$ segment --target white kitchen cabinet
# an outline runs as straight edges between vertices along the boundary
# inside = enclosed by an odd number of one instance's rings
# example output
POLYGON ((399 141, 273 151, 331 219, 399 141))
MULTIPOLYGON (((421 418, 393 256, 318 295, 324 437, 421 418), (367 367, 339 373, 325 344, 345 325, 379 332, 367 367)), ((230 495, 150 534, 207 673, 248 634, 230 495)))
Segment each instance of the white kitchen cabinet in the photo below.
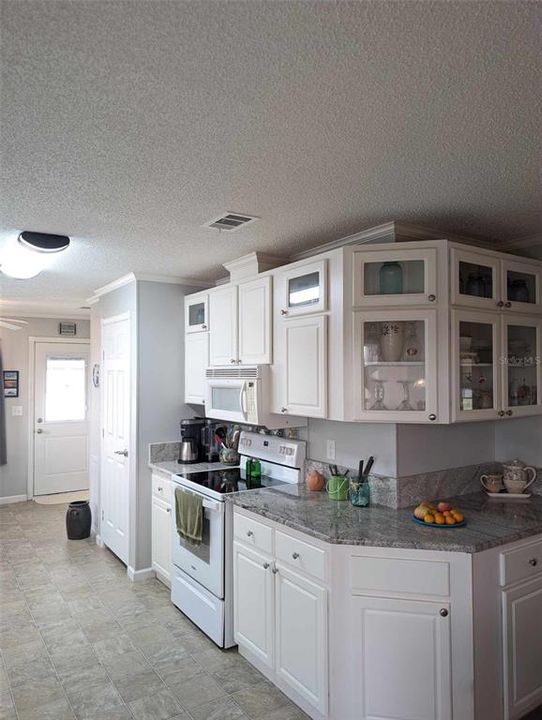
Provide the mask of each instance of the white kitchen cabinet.
POLYGON ((277 276, 278 284, 280 288, 279 300, 280 306, 280 316, 286 318, 296 316, 323 312, 328 309, 327 297, 328 293, 327 284, 327 259, 302 263, 297 263, 280 270, 277 276))
POLYGON ((448 606, 441 603, 372 597, 356 597, 353 601, 354 622, 352 628, 358 683, 352 689, 359 708, 358 720, 371 720, 378 718, 402 720, 452 720, 452 687, 450 653, 450 627, 448 606))
POLYGON ((171 555, 172 513, 172 506, 168 503, 154 496, 152 499, 152 567, 159 579, 169 586, 171 579, 171 555))
POLYGON ((465 305, 473 309, 480 309, 495 310, 501 301, 501 267, 499 257, 495 254, 479 252, 466 246, 453 246, 450 250, 450 272, 451 302, 455 305, 465 305))
POLYGON ((271 571, 271 559, 267 556, 243 545, 236 541, 234 545, 234 635, 237 643, 247 648, 265 667, 274 668, 274 588, 273 575, 271 571))
POLYGON ((407 249, 397 248, 382 250, 366 248, 353 253, 353 305, 357 307, 400 305, 404 302, 410 305, 419 305, 434 304, 439 300, 437 292, 437 247, 425 247, 421 243, 417 249, 407 249))
POLYGON ((542 413, 542 353, 542 319, 527 316, 503 314, 501 321, 502 331, 502 355, 505 361, 501 363, 503 410, 506 416, 518 417, 542 413))
POLYGON ((503 302, 505 311, 535 314, 542 314, 542 269, 539 262, 516 259, 510 256, 501 260, 502 274, 503 302))
POLYGON ((516 720, 542 703, 542 632, 540 628, 540 620, 542 616, 542 575, 538 579, 530 581, 506 590, 502 594, 504 681, 505 720, 516 720))
POLYGON ((185 334, 185 403, 204 404, 206 393, 206 370, 209 364, 209 332, 185 334))
POLYGON ((298 573, 290 570, 282 564, 275 563, 275 603, 276 673, 312 705, 326 715, 328 705, 327 593, 326 589, 308 580, 298 573))
POLYGON ((197 333, 209 330, 208 309, 208 293, 199 293, 185 297, 185 333, 197 333))
POLYGON ((211 326, 210 339, 210 366, 222 366, 238 363, 238 289, 236 285, 229 284, 212 291, 209 298, 209 321, 211 326))
POLYGON ((270 364, 272 360, 272 276, 265 276, 249 282, 240 284, 238 288, 239 310, 239 339, 238 358, 242 364, 252 365, 257 364, 270 364))
POLYGON ((327 315, 317 315, 290 319, 283 322, 279 331, 281 335, 280 341, 281 353, 280 366, 277 370, 274 396, 275 400, 275 411, 309 417, 326 417, 328 384, 327 367, 327 315))
POLYGON ((435 310, 413 309, 390 309, 361 311, 354 314, 354 361, 355 373, 354 382, 356 419, 386 422, 438 422, 437 314, 435 310))

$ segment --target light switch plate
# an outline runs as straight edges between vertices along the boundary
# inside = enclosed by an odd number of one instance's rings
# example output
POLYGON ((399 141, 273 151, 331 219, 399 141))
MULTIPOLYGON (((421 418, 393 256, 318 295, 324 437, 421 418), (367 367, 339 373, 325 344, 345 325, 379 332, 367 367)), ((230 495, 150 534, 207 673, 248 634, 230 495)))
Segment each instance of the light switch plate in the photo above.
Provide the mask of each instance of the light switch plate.
POLYGON ((12 416, 22 416, 23 414, 23 406, 19 405, 13 405, 11 409, 11 412, 12 416))
POLYGON ((326 456, 328 460, 335 460, 335 453, 336 455, 335 446, 335 441, 328 438, 327 443, 326 452, 326 456))

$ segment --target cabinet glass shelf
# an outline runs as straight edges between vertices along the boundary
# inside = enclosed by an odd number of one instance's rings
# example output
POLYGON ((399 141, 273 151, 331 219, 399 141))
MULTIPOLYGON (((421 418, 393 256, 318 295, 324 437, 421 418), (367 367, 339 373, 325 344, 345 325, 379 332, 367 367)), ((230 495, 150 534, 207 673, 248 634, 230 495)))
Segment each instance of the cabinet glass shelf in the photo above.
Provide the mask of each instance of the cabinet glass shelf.
POLYGON ((362 364, 366 367, 418 367, 426 365, 424 362, 396 361, 394 362, 392 361, 384 362, 386 361, 371 361, 362 364))

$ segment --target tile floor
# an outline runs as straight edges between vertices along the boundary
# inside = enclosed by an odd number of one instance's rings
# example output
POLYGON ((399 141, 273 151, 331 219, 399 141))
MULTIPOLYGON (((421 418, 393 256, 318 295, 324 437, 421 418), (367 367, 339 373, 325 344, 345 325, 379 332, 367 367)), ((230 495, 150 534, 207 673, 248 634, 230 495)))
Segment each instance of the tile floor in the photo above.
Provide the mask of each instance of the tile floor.
POLYGON ((300 720, 308 717, 234 651, 221 651, 169 603, 169 591, 156 580, 133 584, 127 579, 125 568, 109 551, 98 548, 91 538, 87 542, 66 540, 63 505, 41 505, 31 502, 0 506, 0 720, 300 720))

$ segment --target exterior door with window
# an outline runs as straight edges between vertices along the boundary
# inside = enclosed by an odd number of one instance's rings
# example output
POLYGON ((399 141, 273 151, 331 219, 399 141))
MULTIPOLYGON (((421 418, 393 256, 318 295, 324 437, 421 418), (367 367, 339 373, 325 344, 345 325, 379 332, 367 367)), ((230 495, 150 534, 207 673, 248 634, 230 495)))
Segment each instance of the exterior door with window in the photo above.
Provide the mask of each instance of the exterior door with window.
POLYGON ((37 342, 35 348, 34 456, 34 496, 88 489, 88 410, 87 405, 89 345, 80 343, 59 343, 37 342))

